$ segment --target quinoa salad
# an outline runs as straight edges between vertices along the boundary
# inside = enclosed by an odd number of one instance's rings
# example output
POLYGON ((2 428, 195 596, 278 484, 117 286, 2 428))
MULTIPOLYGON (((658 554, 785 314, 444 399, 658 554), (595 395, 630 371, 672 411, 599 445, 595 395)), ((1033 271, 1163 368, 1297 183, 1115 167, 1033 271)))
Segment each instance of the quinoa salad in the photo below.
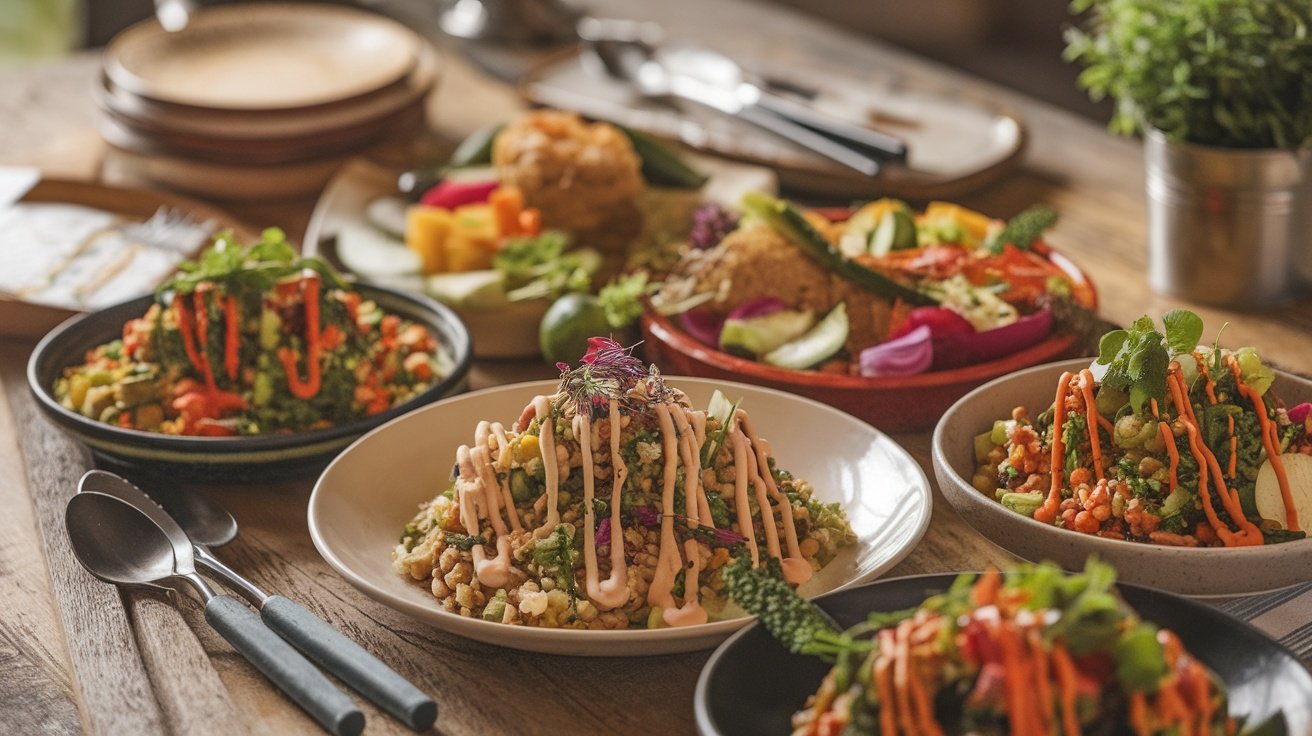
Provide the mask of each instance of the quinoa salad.
POLYGON ((780 468, 747 413, 717 391, 706 411, 694 408, 685 394, 665 384, 654 366, 646 367, 615 341, 593 337, 591 350, 577 369, 563 363, 560 386, 555 394, 535 397, 509 429, 497 422, 479 421, 471 444, 458 447, 450 485, 425 505, 403 531, 392 557, 396 571, 429 589, 445 611, 495 622, 553 628, 622 630, 687 626, 743 615, 726 597, 722 571, 734 559, 779 562, 788 583, 800 586, 856 539, 841 508, 815 500, 811 485, 780 468))

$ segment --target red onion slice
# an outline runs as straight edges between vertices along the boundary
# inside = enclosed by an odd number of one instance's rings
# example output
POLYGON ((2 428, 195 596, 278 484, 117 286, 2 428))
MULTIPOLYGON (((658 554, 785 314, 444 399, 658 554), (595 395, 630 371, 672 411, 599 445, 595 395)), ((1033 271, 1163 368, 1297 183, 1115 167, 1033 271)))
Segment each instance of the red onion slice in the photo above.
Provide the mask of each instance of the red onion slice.
POLYGON ((902 336, 865 349, 859 354, 859 369, 862 376, 871 377, 913 375, 927 371, 933 362, 935 350, 931 330, 927 325, 921 325, 902 336))
POLYGON ((678 321, 683 330, 696 339, 704 344, 718 348, 720 335, 725 320, 715 316, 708 311, 695 309, 678 314, 678 321))
POLYGON ((783 301, 774 297, 759 297, 743 303, 729 313, 728 319, 745 320, 765 316, 786 309, 788 305, 783 301))

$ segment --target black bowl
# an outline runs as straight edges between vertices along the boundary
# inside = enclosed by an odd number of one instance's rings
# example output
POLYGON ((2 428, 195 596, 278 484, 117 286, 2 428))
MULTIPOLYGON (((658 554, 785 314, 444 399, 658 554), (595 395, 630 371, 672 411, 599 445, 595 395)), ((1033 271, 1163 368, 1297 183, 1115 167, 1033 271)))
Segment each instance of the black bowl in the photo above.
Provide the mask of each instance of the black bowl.
POLYGON ((343 448, 364 433, 401 414, 464 390, 472 357, 470 333, 452 310, 426 297, 360 284, 353 287, 366 299, 374 301, 388 313, 423 324, 431 330, 456 367, 451 373, 427 390, 404 403, 376 415, 326 428, 285 434, 242 437, 206 437, 180 436, 127 429, 93 420, 62 406, 53 395, 54 384, 67 367, 82 363, 88 350, 121 336, 124 323, 145 314, 154 297, 141 297, 89 314, 73 317, 53 330, 37 345, 29 361, 27 372, 29 386, 43 412, 68 434, 87 445, 99 462, 126 471, 194 480, 252 482, 311 474, 322 467, 343 448))
MULTIPOLYGON (((1256 724, 1283 709, 1290 734, 1312 733, 1312 676, 1292 653, 1255 628, 1201 603, 1151 588, 1121 584, 1118 592, 1144 619, 1176 632, 1189 652, 1218 674, 1228 687, 1232 715, 1249 717, 1248 723, 1256 724)), ((830 667, 814 657, 790 654, 757 623, 726 640, 706 662, 696 687, 694 706, 697 729, 704 736, 790 734, 792 714, 802 708, 808 696, 815 692, 830 667)), ((819 596, 814 601, 844 628, 865 620, 870 611, 896 611, 919 605, 928 596, 945 591, 957 576, 950 574, 897 578, 819 596)))

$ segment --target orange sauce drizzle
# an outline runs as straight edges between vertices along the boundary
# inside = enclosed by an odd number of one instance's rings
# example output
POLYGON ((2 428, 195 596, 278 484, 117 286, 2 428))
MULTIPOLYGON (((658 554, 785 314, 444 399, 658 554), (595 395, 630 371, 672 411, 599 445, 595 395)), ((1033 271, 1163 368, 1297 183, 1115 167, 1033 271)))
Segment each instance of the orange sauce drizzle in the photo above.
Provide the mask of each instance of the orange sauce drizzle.
POLYGON ((1276 428, 1267 415, 1265 403, 1260 395, 1242 380, 1242 373, 1237 360, 1232 356, 1228 356, 1227 363, 1237 383, 1239 391, 1253 403, 1260 427, 1262 441, 1270 462, 1278 480, 1286 515, 1286 528, 1292 531, 1301 530, 1288 479, 1280 454, 1280 447, 1276 428))
POLYGON ((1065 420, 1065 399, 1075 374, 1065 372, 1060 376, 1055 402, 1052 449, 1050 459, 1051 484, 1048 494, 1043 503, 1033 514, 1033 518, 1049 524, 1056 518, 1061 499, 1061 489, 1064 478, 1064 459, 1065 451, 1062 433, 1065 420))

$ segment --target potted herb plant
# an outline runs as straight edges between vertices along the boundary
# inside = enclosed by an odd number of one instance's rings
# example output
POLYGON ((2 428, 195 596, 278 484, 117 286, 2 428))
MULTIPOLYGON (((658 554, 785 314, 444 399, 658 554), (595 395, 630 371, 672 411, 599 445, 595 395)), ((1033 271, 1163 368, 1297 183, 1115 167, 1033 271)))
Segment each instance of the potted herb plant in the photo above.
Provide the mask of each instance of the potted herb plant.
POLYGON ((1307 0, 1074 0, 1072 10, 1083 15, 1080 25, 1067 31, 1066 57, 1085 66, 1078 81, 1095 100, 1110 96, 1116 107, 1109 129, 1122 135, 1143 132, 1146 146, 1149 238, 1149 279, 1154 290, 1206 303, 1233 306, 1259 306, 1284 300, 1312 280, 1312 3, 1307 0))

